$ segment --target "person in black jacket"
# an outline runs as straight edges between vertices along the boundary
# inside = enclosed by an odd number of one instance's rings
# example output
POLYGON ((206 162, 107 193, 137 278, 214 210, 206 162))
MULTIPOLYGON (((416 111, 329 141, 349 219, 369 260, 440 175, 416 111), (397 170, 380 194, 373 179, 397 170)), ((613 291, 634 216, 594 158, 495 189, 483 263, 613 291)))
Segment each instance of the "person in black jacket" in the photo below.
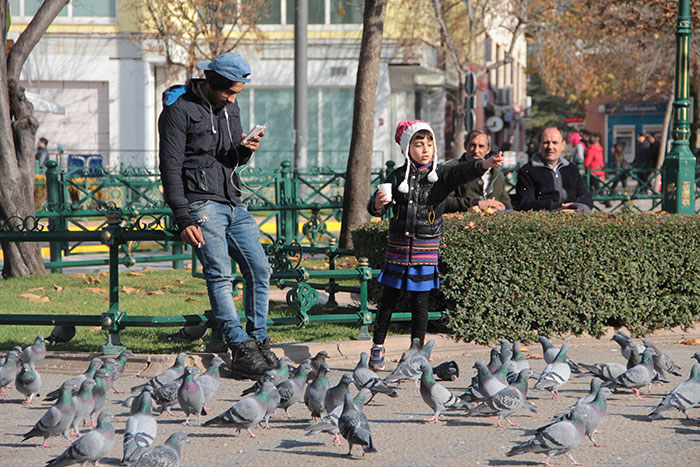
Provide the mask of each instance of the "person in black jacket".
POLYGON ((593 204, 591 194, 585 186, 576 166, 568 162, 565 158, 560 157, 565 145, 562 133, 557 127, 544 128, 540 138, 540 152, 534 155, 531 161, 520 168, 517 179, 516 192, 518 201, 517 210, 546 210, 551 211, 563 209, 572 209, 583 212, 591 212, 593 204))
POLYGON ((393 203, 393 215, 389 224, 389 235, 383 271, 377 280, 385 286, 380 308, 376 318, 369 365, 374 369, 383 369, 385 350, 383 346, 391 316, 399 300, 402 290, 411 292, 411 339, 418 338, 422 346, 428 324, 428 299, 431 290, 439 287, 438 266, 438 249, 443 230, 442 217, 446 198, 457 186, 470 180, 482 176, 488 169, 501 167, 504 157, 500 154, 486 160, 471 160, 455 165, 437 167, 437 152, 434 132, 427 123, 417 120, 399 122, 395 137, 407 162, 388 176, 384 183, 391 184, 391 199, 387 193, 378 190, 368 201, 368 212, 375 217, 385 215, 389 202, 393 203))
POLYGON ((247 163, 258 146, 264 133, 244 140, 236 96, 250 80, 251 67, 239 54, 225 53, 210 61, 199 62, 198 67, 204 71, 205 79, 194 79, 185 85, 175 85, 163 93, 163 109, 158 122, 160 138, 159 156, 164 198, 173 211, 183 241, 193 247, 202 265, 213 314, 232 353, 231 369, 234 377, 256 379, 278 362, 271 349, 267 329, 269 290, 269 264, 260 242, 260 234, 256 221, 241 202, 240 178, 235 168, 247 163), (245 300, 246 330, 242 328, 233 300, 231 258, 238 264, 246 281, 245 300))

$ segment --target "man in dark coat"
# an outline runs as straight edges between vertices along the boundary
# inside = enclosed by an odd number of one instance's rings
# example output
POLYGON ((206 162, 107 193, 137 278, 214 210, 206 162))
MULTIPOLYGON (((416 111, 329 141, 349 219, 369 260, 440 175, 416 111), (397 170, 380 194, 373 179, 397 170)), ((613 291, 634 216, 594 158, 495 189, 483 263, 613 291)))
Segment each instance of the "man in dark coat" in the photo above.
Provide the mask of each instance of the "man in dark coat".
MULTIPOLYGON (((508 194, 504 175, 497 169, 490 169, 480 177, 465 183, 452 192, 445 202, 445 213, 465 211, 473 206, 477 206, 483 211, 490 208, 497 211, 512 209, 510 198, 508 194)), ((472 130, 465 139, 465 152, 458 161, 450 161, 447 165, 459 163, 469 160, 481 160, 496 155, 491 150, 491 140, 488 134, 482 130, 472 130)))
POLYGON ((576 166, 561 157, 565 144, 561 131, 555 127, 544 128, 540 138, 540 152, 534 156, 531 161, 520 168, 516 188, 519 210, 546 210, 553 211, 563 209, 573 209, 584 212, 591 212, 593 204, 591 195, 585 186, 576 166))

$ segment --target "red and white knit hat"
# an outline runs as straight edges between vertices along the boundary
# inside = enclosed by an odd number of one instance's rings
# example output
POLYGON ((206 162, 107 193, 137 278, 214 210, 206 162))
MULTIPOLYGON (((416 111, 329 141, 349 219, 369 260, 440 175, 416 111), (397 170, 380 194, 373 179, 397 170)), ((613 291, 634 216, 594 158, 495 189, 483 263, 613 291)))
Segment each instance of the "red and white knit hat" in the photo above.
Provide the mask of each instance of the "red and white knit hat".
POLYGON ((433 130, 428 123, 418 120, 412 121, 402 121, 397 125, 395 137, 395 141, 399 144, 402 153, 405 157, 407 166, 405 176, 403 182, 399 185, 398 190, 403 193, 408 193, 409 189, 408 184, 408 179, 410 171, 410 164, 409 147, 412 137, 418 132, 422 130, 428 131, 433 136, 434 148, 433 165, 427 179, 432 183, 438 181, 438 176, 436 172, 437 160, 437 147, 435 135, 433 130))

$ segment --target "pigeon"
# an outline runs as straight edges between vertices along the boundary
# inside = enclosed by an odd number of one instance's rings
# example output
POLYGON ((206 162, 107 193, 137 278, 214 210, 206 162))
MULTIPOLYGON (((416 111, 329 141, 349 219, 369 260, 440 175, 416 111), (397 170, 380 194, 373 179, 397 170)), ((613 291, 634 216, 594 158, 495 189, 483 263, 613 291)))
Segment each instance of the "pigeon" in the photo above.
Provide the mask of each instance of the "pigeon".
POLYGON ((131 463, 137 460, 145 450, 149 448, 154 441, 157 434, 157 423, 152 414, 152 407, 153 403, 150 392, 147 390, 142 391, 138 406, 135 413, 129 417, 126 423, 126 427, 124 433, 122 463, 131 463))
POLYGON ((126 349, 121 352, 116 360, 115 370, 115 374, 113 376, 113 382, 121 377, 126 366, 126 363, 129 357, 133 356, 133 351, 126 349))
POLYGON ((417 337, 412 338, 410 348, 405 351, 402 354, 398 362, 400 364, 404 362, 408 358, 420 350, 422 346, 421 343, 421 339, 417 337))
POLYGON ((70 441, 68 430, 75 416, 76 410, 72 403, 71 389, 65 382, 61 389, 61 393, 57 402, 51 407, 45 413, 34 426, 31 430, 24 435, 23 442, 34 437, 42 436, 44 439, 42 447, 51 447, 45 442, 49 437, 61 434, 70 441))
POLYGON ((259 391, 240 400, 225 412, 218 416, 205 422, 202 426, 210 426, 216 424, 232 425, 236 427, 238 432, 245 428, 253 439, 257 437, 251 430, 253 426, 263 420, 267 410, 270 393, 274 387, 271 382, 265 382, 259 391))
POLYGON ((368 357, 366 353, 362 351, 360 359, 353 372, 353 381, 358 390, 367 387, 372 392, 373 396, 379 393, 387 394, 390 397, 399 397, 395 390, 395 389, 389 386, 373 371, 368 368, 368 357))
POLYGON ((487 365, 489 369, 492 373, 494 372, 503 365, 503 361, 501 360, 500 353, 500 349, 496 347, 491 349, 490 356, 490 360, 487 365))
POLYGON ((654 369, 658 372, 660 381, 668 382, 666 377, 668 372, 678 376, 683 376, 679 371, 682 368, 676 364, 669 356, 657 348, 650 339, 645 339, 641 342, 648 348, 654 349, 655 353, 652 358, 654 369))
POLYGON ((341 378, 341 379, 337 385, 330 388, 326 391, 324 398, 324 407, 327 413, 330 413, 338 407, 343 405, 344 401, 344 395, 349 392, 349 386, 353 381, 352 375, 346 372, 341 378))
POLYGON ((82 383, 78 393, 72 397, 72 403, 75 409, 75 415, 71 424, 73 432, 78 436, 81 436, 79 428, 80 423, 89 420, 91 415, 94 410, 95 403, 93 395, 93 389, 96 383, 93 379, 85 379, 82 383))
POLYGON ((38 372, 35 371, 31 363, 26 362, 22 364, 22 370, 16 375, 15 382, 15 388, 26 397, 23 404, 31 404, 34 396, 38 396, 41 389, 41 378, 38 372))
POLYGON ((318 369, 316 378, 306 388, 304 396, 304 402, 308 409, 310 410, 312 419, 319 418, 325 410, 324 402, 326 393, 330 386, 328 375, 329 370, 327 365, 324 362, 318 369))
POLYGON ((585 369, 604 381, 610 381, 627 371, 627 366, 617 363, 605 363, 585 364, 581 363, 579 366, 585 369))
POLYGON ((700 352, 696 352, 690 357, 693 359, 694 359, 700 363, 700 352))
POLYGON ((679 411, 683 412, 687 419, 691 419, 687 412, 700 402, 700 363, 696 363, 691 367, 690 377, 686 380, 682 382, 671 391, 648 416, 652 420, 662 418, 665 413, 672 408, 676 408, 679 411))
POLYGON ((169 340, 181 340, 191 342, 201 340, 206 333, 208 329, 208 327, 204 325, 186 325, 180 329, 176 332, 168 335, 165 337, 169 340))
POLYGON ((433 416, 425 421, 436 424, 439 420, 440 413, 448 408, 457 408, 466 407, 471 408, 468 404, 458 397, 454 395, 443 386, 435 381, 431 366, 427 363, 423 363, 421 366, 422 373, 420 387, 420 392, 424 401, 430 408, 434 410, 433 416))
POLYGON ((114 428, 111 422, 112 418, 112 413, 105 411, 99 414, 97 422, 97 427, 78 439, 69 446, 62 454, 46 464, 46 467, 61 467, 90 462, 94 465, 109 453, 114 443, 114 428))
MULTIPOLYGON (((12 350, 8 351, 8 352, 4 357, 0 358, 0 366, 2 366, 6 363, 7 359, 7 357, 11 352, 15 352, 17 355, 19 359, 23 351, 21 346, 14 346, 12 350)), ((21 365, 18 365, 17 372, 21 369, 21 365)))
MULTIPOLYGON (((90 363, 88 369, 83 373, 68 379, 64 382, 67 383, 71 386, 74 396, 77 393, 82 383, 86 379, 94 379, 95 373, 103 364, 102 360, 98 358, 93 358, 90 363)), ((57 389, 46 394, 44 401, 54 401, 59 397, 60 389, 57 389)))
MULTIPOLYGON (((334 444, 337 446, 341 446, 344 444, 339 439, 338 420, 343 411, 344 405, 345 394, 343 394, 343 403, 339 405, 332 410, 325 416, 321 418, 321 420, 310 426, 306 436, 323 432, 330 433, 334 438, 334 444)), ((353 402, 358 410, 362 410, 363 406, 371 397, 371 393, 368 389, 364 388, 353 398, 353 402)))
POLYGON ((413 380, 417 385, 421 377, 421 365, 424 363, 429 363, 429 361, 432 349, 434 347, 435 341, 431 339, 417 352, 407 358, 404 362, 400 363, 394 371, 383 379, 385 383, 391 383, 400 382, 404 380, 413 380))
POLYGON ((445 381, 457 381, 459 378, 459 367, 456 361, 450 361, 448 362, 444 362, 437 366, 433 368, 433 374, 439 379, 445 381))
POLYGON ((131 387, 131 392, 140 392, 144 387, 149 386, 155 389, 175 380, 184 374, 185 364, 185 359, 187 358, 187 354, 181 351, 177 356, 173 365, 145 383, 131 387))
MULTIPOLYGON (((171 412, 171 407, 175 406, 178 402, 178 392, 184 378, 184 374, 173 381, 157 388, 145 387, 152 392, 152 396, 155 403, 161 408, 160 413, 167 411, 168 415, 173 416, 175 415, 171 412)), ((187 366, 185 370, 189 369, 194 372, 198 371, 196 367, 187 366)))
MULTIPOLYGON (((290 358, 285 355, 278 360, 278 366, 268 371, 272 377, 272 383, 275 385, 289 377, 290 370, 289 366, 290 358)), ((262 385, 262 377, 254 384, 245 390, 240 394, 243 396, 257 392, 262 385)))
POLYGON ((323 364, 327 361, 325 360, 330 359, 329 355, 324 349, 315 355, 311 360, 311 372, 309 373, 307 381, 313 381, 315 378, 318 371, 322 364, 323 364))
POLYGON ((186 367, 183 380, 177 392, 177 399, 180 406, 187 416, 183 424, 188 426, 190 415, 197 415, 197 425, 201 425, 201 415, 205 400, 204 392, 199 384, 195 380, 194 376, 197 371, 192 367, 186 367))
POLYGON ((363 412, 357 409, 350 394, 346 392, 344 403, 343 410, 338 420, 338 429, 341 436, 347 440, 349 447, 348 456, 352 456, 352 447, 357 444, 362 446, 363 454, 370 452, 376 452, 372 438, 369 424, 367 418, 363 412))
MULTIPOLYGON (((277 387, 273 384, 270 390, 270 394, 267 405, 266 411, 264 417, 265 429, 271 429, 269 422, 270 417, 274 414, 276 410, 279 406, 281 400, 281 396, 277 387)), ((267 376, 269 382, 272 384, 272 374, 267 376)), ((263 385, 265 382, 263 380, 263 385)), ((265 378, 265 375, 262 376, 265 378)))
POLYGON ((530 369, 529 361, 525 358, 520 349, 521 345, 518 341, 513 343, 512 348, 513 355, 512 360, 515 364, 515 372, 518 373, 524 369, 530 369))
POLYGON ((54 326, 49 336, 45 340, 51 344, 60 343, 66 343, 70 341, 76 334, 76 327, 73 325, 63 325, 59 324, 59 325, 54 326))
MULTIPOLYGON (((93 411, 91 414, 91 420, 95 420, 95 418, 102 409, 106 401, 107 388, 106 386, 105 379, 107 376, 107 371, 101 368, 95 372, 94 379, 95 383, 96 383, 92 391, 95 404, 93 411)), ((94 421, 93 424, 94 427, 94 421)))
POLYGON ((279 407, 285 410, 287 417, 291 419, 291 417, 287 409, 300 400, 304 394, 304 388, 308 375, 311 370, 311 365, 310 360, 304 360, 297 369, 294 376, 291 378, 280 382, 276 386, 280 395, 280 400, 279 407))
POLYGON ((150 392, 149 396, 151 397, 152 403, 154 403, 153 398, 153 390, 150 388, 144 388, 140 394, 134 396, 130 396, 122 402, 122 406, 129 407, 129 414, 133 415, 138 412, 139 408, 141 404, 141 400, 144 396, 143 395, 144 392, 150 392))
POLYGON ((104 377, 105 389, 106 393, 113 389, 116 393, 120 393, 120 391, 117 391, 114 387, 115 376, 118 371, 117 367, 118 365, 116 360, 112 358, 107 358, 103 363, 102 368, 106 373, 104 377))
POLYGON ((567 455, 573 464, 580 465, 572 456, 571 451, 574 449, 582 442, 585 431, 584 425, 577 414, 573 414, 571 419, 560 421, 546 426, 542 431, 538 431, 533 439, 514 447, 505 455, 509 457, 527 453, 541 453, 546 456, 545 465, 550 466, 549 461, 550 457, 565 454, 567 455))
POLYGON ((186 434, 180 432, 172 434, 163 445, 153 447, 145 451, 136 463, 132 464, 132 467, 180 467, 180 456, 182 445, 188 441, 186 434))
POLYGON ((19 368, 20 357, 18 353, 14 351, 10 351, 6 357, 5 361, 0 368, 0 395, 7 396, 4 390, 16 377, 18 366, 19 368))
POLYGON ((603 447, 594 440, 593 435, 602 424, 607 412, 607 400, 612 393, 609 388, 598 387, 593 400, 584 403, 582 397, 575 405, 571 407, 567 413, 559 417, 553 422, 538 429, 537 432, 542 432, 549 426, 555 423, 565 420, 570 420, 576 416, 584 426, 584 431, 595 447, 603 447))
POLYGON ((511 384, 472 409, 468 410, 467 415, 480 414, 494 415, 498 416, 497 427, 505 427, 500 423, 504 417, 507 422, 508 426, 518 426, 509 419, 509 417, 524 406, 529 410, 536 413, 535 407, 526 401, 527 393, 527 388, 528 370, 523 370, 519 374, 515 382, 511 384))
POLYGON ((580 398, 576 403, 575 406, 592 402, 596 397, 600 389, 603 382, 599 377, 593 377, 590 382, 589 393, 580 398))
MULTIPOLYGON (((544 359, 547 364, 552 363, 555 359, 560 349, 552 345, 548 339, 544 336, 539 336, 538 340, 542 346, 544 359)), ((567 357, 566 363, 569 364, 572 372, 577 373, 581 373, 579 366, 576 362, 567 357)))
POLYGON ((211 361, 209 367, 204 374, 195 377, 195 381, 200 385, 204 393, 205 403, 215 394, 219 387, 220 377, 220 367, 224 364, 224 360, 220 356, 215 356, 211 361))
POLYGON ((511 344, 507 339, 499 339, 500 348, 499 352, 502 363, 505 363, 512 359, 513 355, 511 344))
POLYGON ((39 363, 45 359, 46 353, 46 348, 44 338, 39 334, 35 339, 34 343, 30 346, 24 348, 21 354, 21 359, 22 363, 28 363, 34 368, 39 363))
POLYGON ((622 331, 616 332, 611 339, 619 344, 621 349, 620 351, 624 358, 629 359, 630 357, 631 347, 636 347, 640 355, 644 352, 646 346, 639 344, 632 341, 631 337, 622 331))
POLYGON ((571 368, 566 362, 567 358, 566 353, 571 345, 564 342, 557 356, 553 362, 547 365, 541 374, 538 380, 533 387, 533 390, 549 390, 552 394, 554 399, 558 399, 558 389, 570 379, 571 373, 571 368))
POLYGON ((654 349, 646 349, 642 356, 642 362, 614 379, 603 384, 603 386, 611 389, 624 388, 632 389, 635 395, 638 400, 644 400, 639 393, 639 388, 646 386, 650 388, 654 373, 652 362, 652 357, 654 353, 654 349))
POLYGON ((480 361, 476 361, 473 367, 477 369, 477 375, 472 379, 472 383, 465 393, 459 397, 466 402, 475 402, 482 401, 492 396, 502 389, 508 386, 507 384, 495 377, 489 370, 487 365, 480 361))

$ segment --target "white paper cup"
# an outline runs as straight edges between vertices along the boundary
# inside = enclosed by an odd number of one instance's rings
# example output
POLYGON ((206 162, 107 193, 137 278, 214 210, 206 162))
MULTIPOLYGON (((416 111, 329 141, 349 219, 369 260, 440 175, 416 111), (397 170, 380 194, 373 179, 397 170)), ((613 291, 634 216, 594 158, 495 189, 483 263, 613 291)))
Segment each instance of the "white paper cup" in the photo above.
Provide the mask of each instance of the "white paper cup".
POLYGON ((388 201, 392 202, 392 184, 390 183, 383 183, 378 185, 378 191, 383 192, 387 195, 388 199, 388 201))

